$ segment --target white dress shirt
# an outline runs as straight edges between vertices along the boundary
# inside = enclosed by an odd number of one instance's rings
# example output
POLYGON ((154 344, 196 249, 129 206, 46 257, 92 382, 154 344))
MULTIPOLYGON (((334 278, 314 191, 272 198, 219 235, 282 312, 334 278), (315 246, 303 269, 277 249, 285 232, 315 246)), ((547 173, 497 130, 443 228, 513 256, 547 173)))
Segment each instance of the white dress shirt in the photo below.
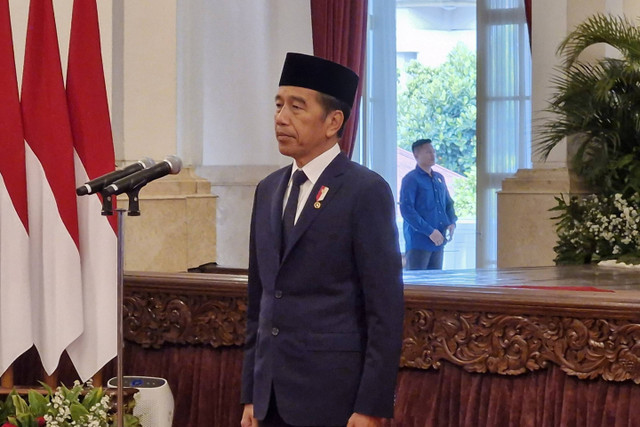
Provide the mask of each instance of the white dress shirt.
MULTIPOLYGON (((301 168, 307 177, 307 181, 300 186, 300 190, 297 207, 296 215, 294 220, 294 224, 296 223, 313 187, 326 167, 338 156, 341 150, 337 143, 329 149, 312 160, 301 168)), ((283 215, 292 184, 292 175, 299 169, 294 161, 293 163, 292 172, 288 183, 283 202, 283 215)))

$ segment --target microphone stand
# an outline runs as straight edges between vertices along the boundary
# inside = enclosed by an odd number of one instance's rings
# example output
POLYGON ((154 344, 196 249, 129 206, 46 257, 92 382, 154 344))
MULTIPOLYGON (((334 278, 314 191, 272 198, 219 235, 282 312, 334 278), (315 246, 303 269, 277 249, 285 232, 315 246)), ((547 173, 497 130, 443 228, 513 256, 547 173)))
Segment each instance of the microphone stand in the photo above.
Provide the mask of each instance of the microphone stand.
MULTIPOLYGON (((124 213, 127 211, 129 216, 140 216, 138 192, 139 194, 139 188, 127 193, 129 203, 127 209, 120 208, 116 208, 117 216, 117 372, 116 376, 117 386, 117 402, 116 406, 117 410, 117 427, 124 427, 124 408, 123 385, 123 357, 124 343, 123 320, 124 290, 124 213)), ((103 196, 102 215, 113 215, 113 198, 116 195, 103 196)))
MULTIPOLYGON (((123 351, 124 343, 123 320, 124 290, 124 209, 117 208, 117 305, 117 414, 117 427, 124 427, 123 369, 123 351)), ((137 187, 127 192, 129 200, 127 211, 129 216, 140 216, 138 191, 150 181, 170 173, 177 174, 182 166, 182 162, 177 156, 168 156, 160 166, 149 169, 141 176, 141 170, 130 175, 138 177, 139 181, 131 183, 124 181, 128 184, 134 185, 137 187)), ((100 191, 102 198, 102 216, 113 215, 113 198, 118 194, 111 194, 118 192, 119 183, 126 178, 120 178, 108 187, 104 188, 100 191), (106 190, 113 187, 113 191, 106 190)), ((80 187, 76 191, 77 195, 89 194, 80 187)), ((114 177, 108 173, 106 176, 114 177)))
MULTIPOLYGON (((124 188, 136 187, 126 192, 129 199, 127 211, 129 216, 140 216, 138 191, 150 181, 170 173, 177 174, 183 165, 181 159, 175 156, 169 156, 159 165, 148 168, 149 163, 154 164, 149 158, 139 162, 147 172, 139 171, 130 174, 137 179, 129 182, 124 179, 128 177, 128 168, 116 173, 112 172, 87 183, 83 186, 76 189, 76 194, 79 196, 88 194, 91 188, 90 183, 100 182, 102 187, 100 193, 102 197, 102 216, 108 216, 113 215, 113 202, 118 193, 124 193, 124 188), (116 180, 110 186, 104 187, 109 180, 116 180), (123 171, 125 177, 116 178, 116 175, 121 176, 123 171), (119 186, 123 191, 118 191, 119 186)), ((117 427, 124 427, 123 369, 123 358, 124 336, 123 326, 124 292, 124 215, 125 209, 117 208, 117 332, 117 427)))
POLYGON ((117 381, 117 427, 124 427, 124 409, 123 386, 123 340, 124 336, 123 331, 123 306, 124 300, 123 296, 124 272, 124 209, 118 207, 117 212, 117 225, 118 229, 117 246, 117 275, 118 279, 117 292, 117 381))

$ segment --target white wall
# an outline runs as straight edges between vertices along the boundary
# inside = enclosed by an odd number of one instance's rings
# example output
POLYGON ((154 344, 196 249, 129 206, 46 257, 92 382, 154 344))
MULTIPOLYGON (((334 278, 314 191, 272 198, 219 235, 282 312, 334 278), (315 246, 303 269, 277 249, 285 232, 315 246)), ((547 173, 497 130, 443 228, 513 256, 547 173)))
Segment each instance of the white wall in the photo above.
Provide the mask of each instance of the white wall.
MULTIPOLYGON (((567 33, 567 2, 563 0, 532 1, 532 122, 533 126, 532 133, 532 140, 536 137, 536 126, 550 116, 542 111, 548 106, 548 101, 551 97, 553 92, 549 81, 556 73, 554 67, 559 66, 559 60, 556 54, 557 47, 567 33)), ((532 152, 532 159, 535 168, 559 168, 566 166, 566 143, 556 146, 549 156, 546 162, 542 161, 532 152)))
POLYGON ((196 173, 212 182, 212 192, 217 195, 217 263, 229 267, 246 267, 248 263, 248 245, 250 216, 255 186, 267 174, 292 160, 279 154, 273 128, 274 99, 284 58, 288 51, 313 53, 309 1, 293 0, 192 0, 178 3, 178 151, 186 163, 197 166, 196 173))
POLYGON ((310 10, 309 2, 297 0, 203 0, 179 3, 179 53, 178 66, 182 71, 179 84, 179 147, 188 162, 200 166, 277 165, 289 162, 278 153, 273 128, 274 98, 284 57, 287 51, 312 53, 310 10))

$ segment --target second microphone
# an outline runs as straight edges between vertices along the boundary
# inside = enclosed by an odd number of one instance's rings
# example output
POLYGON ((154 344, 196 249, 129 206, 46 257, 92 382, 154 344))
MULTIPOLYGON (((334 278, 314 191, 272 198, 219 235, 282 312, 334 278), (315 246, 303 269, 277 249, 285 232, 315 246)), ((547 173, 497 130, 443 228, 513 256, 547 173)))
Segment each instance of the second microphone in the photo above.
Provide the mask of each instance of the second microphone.
POLYGON ((180 172, 182 165, 181 159, 176 156, 171 155, 166 157, 164 160, 148 168, 141 170, 116 181, 102 190, 103 196, 107 196, 116 195, 133 191, 138 190, 148 183, 154 180, 169 174, 176 174, 180 172))

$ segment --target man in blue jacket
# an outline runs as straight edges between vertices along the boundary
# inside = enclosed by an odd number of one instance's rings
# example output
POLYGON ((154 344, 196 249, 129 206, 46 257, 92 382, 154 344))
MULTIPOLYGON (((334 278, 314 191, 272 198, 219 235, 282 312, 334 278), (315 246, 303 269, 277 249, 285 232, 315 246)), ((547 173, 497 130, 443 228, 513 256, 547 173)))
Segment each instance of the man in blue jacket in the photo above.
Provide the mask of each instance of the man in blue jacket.
POLYGON ((351 161, 340 151, 338 143, 356 93, 359 76, 341 65, 313 56, 289 53, 285 61, 275 102, 275 132, 280 153, 293 158, 292 164, 273 173, 259 183, 255 194, 250 233, 247 330, 242 382, 243 426, 330 426, 371 427, 380 426, 383 418, 393 417, 394 393, 402 340, 403 302, 402 268, 396 228, 393 196, 388 185, 379 175, 351 161))
POLYGON ((435 150, 430 139, 419 139, 412 144, 412 150, 417 163, 416 168, 403 177, 400 194, 400 209, 404 222, 403 230, 406 244, 405 259, 405 269, 412 270, 442 269, 444 244, 452 238, 457 218, 454 208, 454 202, 450 196, 443 176, 431 168, 435 165, 436 155, 435 150))

